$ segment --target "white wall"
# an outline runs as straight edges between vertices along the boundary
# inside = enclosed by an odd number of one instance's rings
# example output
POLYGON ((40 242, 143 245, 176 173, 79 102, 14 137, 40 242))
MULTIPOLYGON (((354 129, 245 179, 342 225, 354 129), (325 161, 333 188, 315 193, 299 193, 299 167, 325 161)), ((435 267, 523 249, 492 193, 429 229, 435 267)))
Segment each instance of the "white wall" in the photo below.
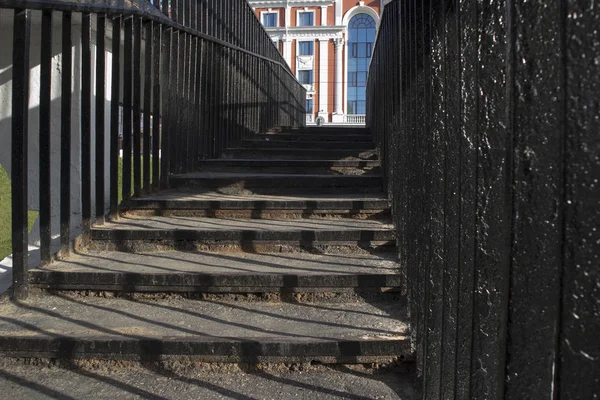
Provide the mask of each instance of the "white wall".
MULTIPOLYGON (((61 157, 60 134, 61 89, 62 71, 61 43, 62 31, 62 13, 57 12, 53 13, 53 65, 52 74, 51 157, 51 216, 52 220, 51 229, 53 238, 52 247, 53 253, 59 250, 60 186, 60 163, 61 157)), ((80 112, 81 94, 81 14, 73 14, 72 37, 73 41, 72 107, 71 142, 71 240, 81 234, 81 167, 81 116, 80 112)), ((32 15, 30 65, 30 82, 28 154, 28 209, 39 211, 39 98, 40 76, 41 26, 41 12, 33 11, 32 15)), ((0 9, 0 144, 0 163, 11 177, 11 116, 12 88, 13 10, 0 9)), ((108 179, 109 171, 108 161, 110 144, 108 134, 110 130, 110 93, 111 71, 110 67, 106 70, 105 137, 106 170, 104 176, 106 180, 105 203, 108 207, 109 193, 108 179)), ((39 265, 39 224, 37 220, 29 238, 30 248, 30 267, 39 265)), ((6 289, 11 280, 10 273, 11 259, 7 258, 0 263, 0 294, 6 289)), ((92 128, 92 149, 90 162, 92 166, 92 210, 95 210, 95 134, 92 128)), ((91 125, 95 127, 95 72, 92 76, 93 83, 91 125)), ((107 40, 107 65, 111 66, 110 40, 107 40)), ((92 51, 94 60, 96 50, 94 45, 92 51)), ((95 40, 95 27, 92 34, 95 40)))

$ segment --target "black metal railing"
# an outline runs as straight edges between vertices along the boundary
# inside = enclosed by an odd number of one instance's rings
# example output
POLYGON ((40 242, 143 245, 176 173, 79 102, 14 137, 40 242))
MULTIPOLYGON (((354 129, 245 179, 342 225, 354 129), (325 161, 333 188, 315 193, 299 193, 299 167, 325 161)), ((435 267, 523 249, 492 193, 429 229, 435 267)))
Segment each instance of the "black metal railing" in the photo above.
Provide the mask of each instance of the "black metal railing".
POLYGON ((400 263, 406 270, 411 322, 423 399, 483 399, 594 398, 600 391, 600 274, 600 181, 600 73, 598 29, 600 9, 584 2, 468 1, 394 0, 385 7, 368 78, 367 99, 367 122, 379 146, 398 237, 400 263))
MULTIPOLYGON (((193 171, 201 159, 217 156, 240 139, 277 126, 299 126, 304 124, 305 89, 300 85, 245 0, 110 1, 106 0, 71 1, 63 0, 0 0, 4 15, 13 10, 11 147, 13 280, 13 293, 16 298, 27 297, 28 237, 28 209, 39 209, 41 264, 48 263, 56 252, 56 240, 60 242, 58 256, 64 256, 72 249, 74 237, 88 229, 93 222, 102 222, 107 214, 116 217, 119 203, 139 194, 167 187, 170 174, 193 171), (40 159, 27 159, 37 144, 40 159), (39 125, 37 130, 27 127, 33 119, 39 125), (61 228, 53 229, 58 219, 61 228)), ((5 47, 2 59, 9 60, 10 56, 5 47)))

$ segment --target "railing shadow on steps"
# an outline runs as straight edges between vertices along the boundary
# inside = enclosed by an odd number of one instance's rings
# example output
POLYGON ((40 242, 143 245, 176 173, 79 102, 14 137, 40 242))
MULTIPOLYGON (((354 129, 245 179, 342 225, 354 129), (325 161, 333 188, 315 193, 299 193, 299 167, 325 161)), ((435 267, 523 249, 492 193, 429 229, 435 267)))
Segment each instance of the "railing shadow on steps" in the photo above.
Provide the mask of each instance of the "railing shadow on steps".
MULTIPOLYGON (((242 385, 234 391, 231 386, 210 378, 219 372, 213 368, 203 371, 201 362, 194 369, 162 357, 168 353, 160 340, 133 330, 129 331, 106 326, 100 322, 74 316, 67 308, 49 309, 16 300, 15 304, 22 312, 39 313, 59 323, 70 323, 77 329, 100 332, 110 336, 115 340, 132 339, 140 341, 139 359, 121 360, 121 366, 129 365, 129 372, 136 373, 136 379, 131 381, 126 374, 111 374, 110 360, 106 363, 108 369, 97 368, 103 361, 78 359, 77 355, 80 350, 75 342, 67 340, 51 329, 34 325, 12 316, 0 316, 0 321, 27 329, 43 338, 48 337, 61 341, 56 357, 51 359, 40 358, 34 362, 45 363, 50 367, 57 366, 62 369, 59 379, 65 379, 66 374, 91 382, 100 387, 114 387, 121 393, 128 393, 150 399, 163 399, 145 379, 149 376, 153 381, 159 376, 189 384, 188 391, 195 386, 232 398, 254 398, 256 388, 242 385)), ((298 388, 319 395, 325 395, 358 400, 367 400, 373 397, 325 385, 317 380, 302 381, 283 371, 264 369, 261 365, 261 342, 245 337, 239 337, 239 356, 246 361, 226 369, 230 373, 237 368, 245 373, 259 376, 267 385, 274 384, 278 387, 298 388)), ((186 326, 142 315, 135 312, 98 304, 91 304, 77 297, 57 292, 56 297, 75 306, 82 305, 98 310, 110 316, 130 319, 132 325, 140 322, 159 329, 164 329, 196 337, 215 338, 201 322, 186 326)), ((119 301, 137 305, 144 305, 155 310, 156 315, 165 312, 175 315, 181 314, 181 318, 202 320, 223 325, 223 331, 229 327, 273 335, 290 335, 290 332, 266 329, 259 323, 253 323, 233 321, 226 315, 211 315, 142 298, 130 298, 123 296, 119 301)), ((32 391, 62 399, 80 398, 81 394, 71 397, 73 386, 61 384, 60 391, 53 387, 44 385, 39 380, 23 374, 9 361, 8 365, 0 362, 0 378, 32 391)), ((365 329, 375 334, 389 332, 375 327, 357 327, 337 321, 315 321, 309 318, 296 318, 225 301, 205 299, 201 302, 254 313, 262 318, 270 318, 293 321, 299 324, 324 324, 328 326, 365 329)), ((357 377, 381 381, 402 398, 409 398, 410 375, 397 377, 392 373, 365 373, 342 364, 329 366, 323 370, 340 372, 357 377)), ((326 340, 328 336, 316 331, 305 334, 296 334, 298 338, 326 340)), ((322 305, 298 302, 299 307, 322 308, 322 305)), ((349 313, 361 313, 350 305, 348 309, 349 313)), ((294 364, 286 366, 293 370, 294 364)), ((215 257, 225 256, 216 253, 215 257)))
POLYGON ((394 0, 386 4, 369 73, 367 89, 367 124, 377 140, 398 236, 400 264, 406 265, 411 326, 423 399, 451 398, 456 399, 593 398, 600 393, 600 325, 599 246, 600 114, 599 9, 580 2, 474 1, 447 2, 394 0))
POLYGON ((222 1, 196 0, 68 1, 0 0, 0 29, 5 33, 1 52, 0 98, 10 106, 0 112, 2 132, 13 132, 3 141, 10 144, 0 160, 12 178, 12 293, 15 298, 27 297, 28 246, 31 242, 28 230, 28 210, 39 210, 40 265, 48 263, 54 255, 65 256, 72 248, 74 239, 94 222, 102 222, 106 216, 116 216, 121 194, 124 202, 133 196, 168 187, 169 174, 193 171, 201 158, 215 157, 241 139, 280 126, 303 126, 305 93, 245 0, 222 1), (122 163, 122 187, 118 186, 122 163))

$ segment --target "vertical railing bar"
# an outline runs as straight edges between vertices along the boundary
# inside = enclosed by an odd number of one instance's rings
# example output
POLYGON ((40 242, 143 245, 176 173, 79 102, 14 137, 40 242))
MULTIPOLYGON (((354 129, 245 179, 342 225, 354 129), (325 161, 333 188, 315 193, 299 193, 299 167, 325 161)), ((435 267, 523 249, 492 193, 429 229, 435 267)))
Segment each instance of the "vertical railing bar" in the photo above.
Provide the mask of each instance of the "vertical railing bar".
POLYGON ((196 71, 197 65, 196 61, 197 55, 195 44, 197 42, 197 38, 190 36, 189 40, 188 51, 189 57, 188 57, 190 66, 189 71, 189 93, 187 122, 188 128, 186 152, 186 172, 191 172, 194 167, 194 139, 197 133, 197 126, 194 122, 197 113, 195 108, 196 104, 196 71))
POLYGON ((201 136, 199 146, 200 157, 205 160, 208 156, 209 142, 209 120, 208 111, 210 107, 209 97, 210 84, 208 80, 209 78, 210 67, 208 61, 208 44, 205 40, 201 39, 200 44, 202 67, 201 84, 203 89, 201 96, 201 122, 202 120, 201 129, 201 136))
POLYGON ((28 138, 29 86, 31 11, 23 9, 15 9, 14 15, 13 58, 12 119, 11 179, 12 201, 11 205, 12 215, 12 245, 13 257, 12 282, 13 298, 18 299, 23 299, 27 297, 29 292, 27 274, 28 266, 28 138))
POLYGON ((124 66, 123 99, 123 130, 122 153, 122 198, 123 202, 127 202, 131 196, 132 164, 132 93, 133 67, 132 63, 133 53, 133 17, 125 19, 124 26, 124 66))
POLYGON ((112 20, 112 42, 111 95, 110 150, 110 216, 113 220, 118 218, 119 184, 118 178, 119 172, 119 145, 120 123, 120 91, 121 81, 120 77, 121 65, 120 49, 121 43, 121 32, 122 20, 120 16, 112 20))
POLYGON ((170 0, 170 15, 169 15, 171 19, 178 22, 179 13, 178 4, 177 5, 178 0, 170 0))
POLYGON ((177 66, 175 74, 176 78, 176 83, 173 87, 175 88, 176 108, 175 113, 176 117, 175 124, 176 128, 175 133, 175 139, 171 143, 171 147, 172 151, 171 158, 175 165, 174 171, 178 173, 181 172, 182 162, 181 151, 183 144, 184 133, 186 128, 183 123, 185 114, 185 60, 185 52, 186 34, 183 32, 177 32, 176 36, 177 38, 176 45, 177 53, 175 57, 177 60, 177 66))
POLYGON ((147 21, 144 26, 145 30, 145 57, 144 96, 143 119, 143 187, 145 193, 150 190, 151 171, 151 151, 152 147, 151 140, 151 125, 152 93, 152 58, 153 47, 152 43, 153 39, 153 22, 147 21))
POLYGON ((155 189, 159 186, 160 172, 160 159, 161 117, 161 81, 163 72, 161 67, 162 43, 162 33, 160 24, 156 24, 153 29, 154 37, 152 41, 153 47, 153 72, 154 78, 152 107, 153 107, 152 130, 152 154, 153 158, 152 169, 152 185, 155 189))
POLYGON ((178 120, 179 124, 178 155, 178 173, 184 173, 187 165, 188 149, 188 139, 190 127, 188 122, 189 108, 189 80, 190 76, 189 71, 190 64, 189 49, 190 36, 186 33, 181 33, 182 37, 180 41, 180 71, 181 73, 180 86, 178 91, 180 95, 180 108, 181 112, 178 120))
POLYGON ((183 25, 185 25, 185 9, 184 0, 177 0, 177 5, 178 13, 176 21, 180 24, 183 25))
POLYGON ((71 186, 71 121, 72 91, 72 16, 70 12, 64 12, 62 23, 62 68, 61 101, 61 153, 60 151, 61 163, 60 196, 60 230, 61 256, 66 256, 70 251, 71 186))
POLYGON ((51 208, 52 204, 51 187, 51 127, 52 64, 53 54, 52 50, 53 36, 53 25, 52 27, 53 14, 52 10, 44 10, 42 13, 40 69, 40 116, 39 127, 40 131, 39 142, 39 191, 40 251, 41 266, 49 264, 51 260, 51 208))
POLYGON ((164 88, 163 95, 161 96, 164 100, 162 104, 164 108, 161 136, 161 154, 160 185, 162 189, 168 187, 170 163, 169 156, 170 158, 169 149, 173 127, 172 121, 174 93, 171 85, 173 77, 173 61, 172 56, 173 36, 174 36, 172 28, 168 28, 163 31, 163 57, 161 73, 162 88, 164 88))
POLYGON ((106 69, 105 65, 106 59, 105 47, 106 27, 106 16, 103 14, 97 14, 96 31, 97 29, 96 42, 96 104, 95 129, 96 151, 96 180, 96 208, 95 217, 96 223, 103 223, 105 212, 105 127, 106 69))
POLYGON ((218 102, 217 91, 218 84, 217 80, 218 72, 218 68, 216 64, 216 59, 215 55, 216 51, 216 44, 213 42, 209 42, 211 50, 210 50, 209 54, 211 54, 210 60, 211 64, 210 93, 209 97, 210 105, 209 118, 210 150, 209 158, 215 158, 217 155, 217 136, 216 120, 218 111, 217 100, 218 102))
POLYGON ((193 135, 194 141, 193 145, 194 167, 198 166, 199 155, 200 157, 199 148, 201 129, 200 130, 201 122, 201 92, 202 88, 201 84, 202 74, 202 60, 201 39, 197 37, 195 46, 196 58, 196 84, 195 95, 194 124, 195 130, 193 135))
POLYGON ((88 231, 91 225, 91 190, 92 186, 91 159, 91 97, 92 87, 91 76, 92 72, 91 57, 91 13, 84 13, 82 16, 81 39, 81 44, 82 48, 81 53, 81 113, 80 117, 81 125, 81 190, 82 212, 82 223, 84 232, 88 231))
POLYGON ((140 18, 133 18, 133 41, 134 45, 132 71, 133 75, 132 117, 133 119, 133 175, 134 185, 133 183, 134 196, 139 196, 141 192, 142 173, 141 166, 141 89, 141 69, 142 63, 141 58, 142 22, 140 18))
POLYGON ((231 50, 227 48, 225 50, 226 72, 225 97, 226 112, 225 115, 226 131, 224 132, 226 135, 226 147, 232 143, 232 131, 233 123, 232 125, 233 112, 232 114, 231 90, 231 50))

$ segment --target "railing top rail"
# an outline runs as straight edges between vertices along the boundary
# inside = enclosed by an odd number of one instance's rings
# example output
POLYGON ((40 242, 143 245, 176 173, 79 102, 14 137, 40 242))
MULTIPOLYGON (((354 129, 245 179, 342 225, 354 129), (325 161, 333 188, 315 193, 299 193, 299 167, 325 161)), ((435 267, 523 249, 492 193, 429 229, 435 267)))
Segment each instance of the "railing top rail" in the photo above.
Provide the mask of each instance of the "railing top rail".
POLYGON ((0 9, 10 9, 51 10, 63 12, 94 13, 102 13, 109 16, 113 15, 117 16, 137 16, 160 23, 169 28, 176 29, 236 51, 245 53, 257 58, 262 59, 282 67, 287 74, 297 79, 291 71, 286 63, 279 60, 275 60, 240 47, 209 35, 190 28, 178 23, 162 13, 156 6, 147 0, 0 0, 0 9))

